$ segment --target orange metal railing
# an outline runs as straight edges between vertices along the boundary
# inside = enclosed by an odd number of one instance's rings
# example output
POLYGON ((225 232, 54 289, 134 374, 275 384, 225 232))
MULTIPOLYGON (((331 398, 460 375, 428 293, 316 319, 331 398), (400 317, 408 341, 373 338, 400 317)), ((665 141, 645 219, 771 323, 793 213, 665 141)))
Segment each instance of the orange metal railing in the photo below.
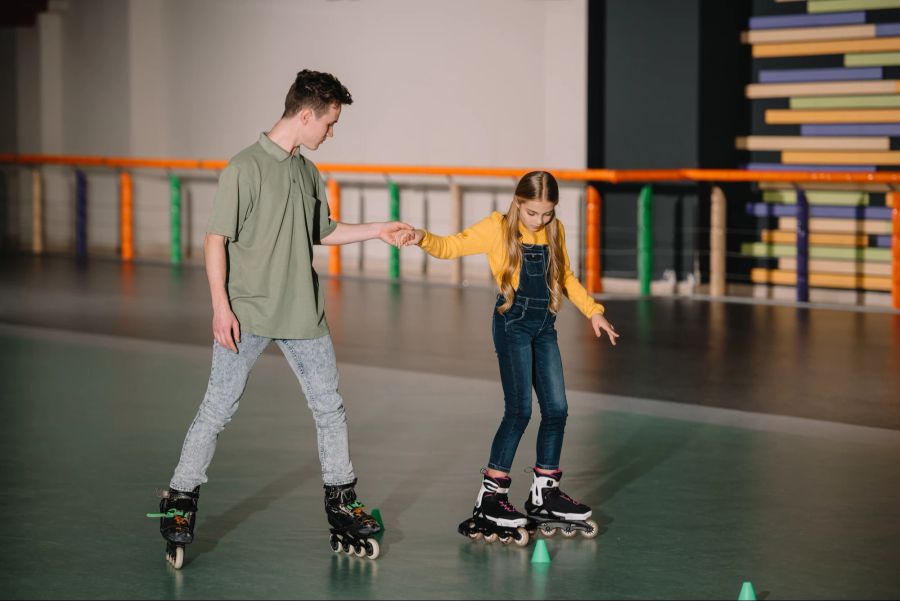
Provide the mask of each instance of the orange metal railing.
MULTIPOLYGON (((900 184, 900 172, 873 172, 759 171, 687 168, 662 170, 548 169, 558 180, 615 184, 631 182, 642 183, 675 182, 776 182, 795 183, 900 184)), ((81 156, 0 154, 0 163, 27 165, 64 165, 80 167, 102 167, 122 170, 120 182, 121 252, 124 261, 133 258, 132 190, 130 177, 125 170, 148 169, 179 170, 222 170, 228 163, 223 160, 172 159, 81 156)), ((446 177, 480 177, 517 178, 531 169, 435 166, 331 164, 318 164, 319 170, 330 176, 328 185, 332 211, 336 219, 340 214, 340 186, 333 176, 339 174, 420 175, 446 177)), ((601 292, 600 222, 602 199, 595 187, 588 185, 586 189, 586 287, 591 292, 601 292)), ((897 202, 894 202, 892 243, 893 253, 892 301, 894 308, 900 309, 900 219, 897 202)), ((39 254, 43 248, 41 189, 40 174, 36 169, 33 173, 34 232, 33 251, 39 254)), ((341 269, 339 249, 333 248, 330 257, 330 272, 338 275, 341 269)), ((458 186, 450 181, 452 196, 455 203, 462 202, 458 186)), ((723 220, 722 202, 716 202, 716 224, 723 220)), ((723 257, 714 257, 716 269, 724 270, 723 257)), ((712 250, 717 254, 725 251, 719 240, 712 250)), ((720 282, 724 274, 710 274, 720 282)), ((461 279, 458 273, 453 280, 461 279)))

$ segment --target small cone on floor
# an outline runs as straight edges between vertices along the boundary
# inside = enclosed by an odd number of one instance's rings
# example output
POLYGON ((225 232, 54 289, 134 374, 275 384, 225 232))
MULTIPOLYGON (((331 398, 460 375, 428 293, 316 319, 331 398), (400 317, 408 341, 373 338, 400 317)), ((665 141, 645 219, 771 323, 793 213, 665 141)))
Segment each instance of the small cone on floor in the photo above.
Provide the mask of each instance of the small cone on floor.
POLYGON ((531 560, 532 563, 549 564, 551 560, 545 541, 542 539, 537 539, 531 560))
POLYGON ((381 514, 380 509, 376 508, 373 508, 371 515, 376 521, 382 529, 384 529, 384 525, 381 514))
POLYGON ((755 601, 756 597, 754 589, 752 583, 748 581, 744 581, 742 585, 738 598, 738 601, 755 601))

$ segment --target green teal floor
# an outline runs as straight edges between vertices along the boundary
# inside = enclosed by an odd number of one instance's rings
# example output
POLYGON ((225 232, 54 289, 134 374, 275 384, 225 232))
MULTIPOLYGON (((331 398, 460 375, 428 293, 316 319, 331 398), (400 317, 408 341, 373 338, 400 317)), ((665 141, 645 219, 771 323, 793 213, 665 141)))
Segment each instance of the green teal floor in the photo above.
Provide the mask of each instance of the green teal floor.
MULTIPOLYGON (((154 488, 165 487, 209 375, 209 347, 0 324, 2 510, 5 520, 0 535, 0 595, 17 599, 58 598, 182 599, 271 598, 736 599, 743 581, 752 581, 759 599, 891 599, 900 595, 900 431, 586 392, 571 392, 562 488, 592 506, 603 531, 595 540, 551 538, 547 542, 553 562, 543 567, 531 564, 532 544, 525 548, 470 543, 455 528, 470 510, 503 398, 497 381, 345 363, 340 366, 359 492, 369 509, 379 508, 385 521, 382 557, 374 562, 330 552, 313 423, 292 373, 279 353, 265 353, 253 373, 238 414, 222 435, 208 483, 202 488, 196 538, 181 572, 167 566, 156 521, 143 516, 157 508, 154 488)), ((522 442, 513 474, 512 500, 521 504, 526 496, 536 428, 533 423, 522 442)))

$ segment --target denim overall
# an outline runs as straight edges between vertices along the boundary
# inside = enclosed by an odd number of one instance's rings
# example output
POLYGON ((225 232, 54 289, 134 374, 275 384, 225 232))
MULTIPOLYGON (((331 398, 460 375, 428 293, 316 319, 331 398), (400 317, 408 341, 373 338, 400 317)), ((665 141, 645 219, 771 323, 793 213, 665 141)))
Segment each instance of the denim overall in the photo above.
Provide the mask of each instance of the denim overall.
POLYGON ((520 440, 530 419, 532 411, 532 387, 536 393, 541 414, 541 421, 537 438, 536 467, 551 470, 558 469, 568 409, 564 383, 562 364, 555 327, 556 316, 549 309, 549 289, 547 283, 549 264, 549 248, 545 245, 523 245, 519 284, 513 306, 503 315, 496 310, 504 303, 504 297, 499 294, 493 315, 493 338, 498 359, 505 403, 504 415, 493 441, 488 468, 509 473, 520 440))

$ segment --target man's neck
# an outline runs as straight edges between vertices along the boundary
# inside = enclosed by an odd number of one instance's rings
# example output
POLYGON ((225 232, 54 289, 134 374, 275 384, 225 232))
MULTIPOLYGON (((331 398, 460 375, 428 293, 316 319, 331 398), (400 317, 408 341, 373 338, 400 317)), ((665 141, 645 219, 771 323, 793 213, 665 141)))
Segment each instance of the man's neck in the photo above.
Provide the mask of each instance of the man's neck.
POLYGON ((288 153, 292 153, 295 147, 299 145, 297 132, 298 125, 294 119, 286 118, 281 118, 270 130, 267 135, 269 139, 288 153))

